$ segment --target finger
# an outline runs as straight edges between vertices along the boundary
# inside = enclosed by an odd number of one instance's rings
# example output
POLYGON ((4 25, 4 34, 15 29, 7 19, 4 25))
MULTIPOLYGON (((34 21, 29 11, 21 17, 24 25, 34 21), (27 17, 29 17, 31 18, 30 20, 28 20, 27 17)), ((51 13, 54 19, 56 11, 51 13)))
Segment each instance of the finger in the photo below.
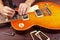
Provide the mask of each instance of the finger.
POLYGON ((10 16, 13 17, 15 13, 15 12, 10 16))
POLYGON ((12 12, 16 11, 8 7, 5 7, 5 9, 10 11, 12 12))
POLYGON ((20 12, 22 6, 20 4, 19 7, 18 12, 20 12))
POLYGON ((27 8, 28 7, 24 7, 23 10, 23 15, 26 14, 27 8))
POLYGON ((21 10, 21 14, 23 15, 24 14, 23 11, 25 11, 24 7, 22 5, 21 10))
POLYGON ((6 13, 2 13, 6 16, 7 16, 11 17, 12 16, 6 13))
POLYGON ((22 15, 22 13, 23 9, 22 11, 23 7, 21 5, 19 8, 19 14, 22 15))
POLYGON ((21 6, 20 4, 18 11, 19 12, 20 12, 21 6))
POLYGON ((3 15, 7 16, 8 14, 4 12, 3 15))

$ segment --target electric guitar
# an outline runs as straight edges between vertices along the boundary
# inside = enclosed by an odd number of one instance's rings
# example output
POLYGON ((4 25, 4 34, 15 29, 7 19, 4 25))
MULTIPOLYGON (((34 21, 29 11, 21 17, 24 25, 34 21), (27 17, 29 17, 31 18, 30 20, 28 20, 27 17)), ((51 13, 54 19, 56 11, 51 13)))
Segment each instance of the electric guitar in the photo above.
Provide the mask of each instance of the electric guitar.
MULTIPOLYGON (((15 8, 16 11, 16 13, 12 19, 9 19, 9 20, 8 19, 5 19, 6 21, 4 22, 5 23, 5 22, 8 22, 8 21, 11 22, 12 27, 16 30, 18 30, 18 31, 23 31, 26 30, 32 27, 32 26, 34 26, 34 25, 39 25, 40 27, 43 27, 48 29, 52 29, 52 30, 60 30, 60 5, 57 5, 56 3, 53 3, 53 2, 40 2, 29 8, 27 12, 28 14, 26 14, 22 16, 18 15, 18 12, 17 12, 18 8, 15 8)), ((3 23, 3 22, 2 23, 3 23)))

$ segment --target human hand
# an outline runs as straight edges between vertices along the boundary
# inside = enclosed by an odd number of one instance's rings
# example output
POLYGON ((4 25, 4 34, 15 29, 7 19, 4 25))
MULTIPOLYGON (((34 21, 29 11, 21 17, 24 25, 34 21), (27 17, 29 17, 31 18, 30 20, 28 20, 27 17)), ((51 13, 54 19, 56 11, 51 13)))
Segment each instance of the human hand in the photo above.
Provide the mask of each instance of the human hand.
POLYGON ((5 16, 9 17, 13 17, 13 16, 15 12, 14 10, 7 6, 2 6, 4 7, 0 7, 0 13, 5 16))
POLYGON ((26 3, 21 3, 19 6, 18 13, 19 11, 19 15, 22 15, 27 14, 27 9, 31 6, 26 3))

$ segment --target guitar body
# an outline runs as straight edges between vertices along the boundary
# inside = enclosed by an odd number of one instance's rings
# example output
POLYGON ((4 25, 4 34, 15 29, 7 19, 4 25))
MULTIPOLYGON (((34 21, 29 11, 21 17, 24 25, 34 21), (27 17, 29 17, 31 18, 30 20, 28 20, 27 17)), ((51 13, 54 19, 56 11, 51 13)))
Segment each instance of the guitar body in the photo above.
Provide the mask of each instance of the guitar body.
POLYGON ((40 11, 42 9, 44 10, 44 13, 43 12, 41 12, 42 13, 42 15, 38 17, 38 16, 36 16, 36 12, 32 10, 36 7, 33 8, 31 11, 31 8, 28 10, 29 12, 28 12, 28 17, 30 18, 26 20, 23 20, 23 19, 17 19, 17 20, 11 21, 11 24, 13 28, 16 30, 23 31, 23 30, 26 30, 32 27, 32 26, 34 26, 34 25, 39 25, 40 27, 43 27, 48 29, 52 29, 52 30, 59 30, 60 29, 60 6, 55 3, 52 3, 52 2, 41 2, 34 5, 37 5, 40 11), (48 7, 49 10, 47 12, 46 7, 48 7), (45 14, 44 13, 45 13, 45 14), (50 13, 50 14, 49 14, 50 13))

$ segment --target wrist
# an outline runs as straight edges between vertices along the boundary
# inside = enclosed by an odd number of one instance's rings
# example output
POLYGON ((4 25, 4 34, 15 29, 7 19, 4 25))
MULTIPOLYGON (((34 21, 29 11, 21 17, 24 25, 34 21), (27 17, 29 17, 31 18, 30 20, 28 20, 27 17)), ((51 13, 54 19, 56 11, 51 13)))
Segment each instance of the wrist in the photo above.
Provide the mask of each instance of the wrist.
POLYGON ((25 2, 28 6, 31 6, 31 3, 25 2))
POLYGON ((28 0, 24 2, 30 6, 33 4, 34 0, 32 1, 28 0))

